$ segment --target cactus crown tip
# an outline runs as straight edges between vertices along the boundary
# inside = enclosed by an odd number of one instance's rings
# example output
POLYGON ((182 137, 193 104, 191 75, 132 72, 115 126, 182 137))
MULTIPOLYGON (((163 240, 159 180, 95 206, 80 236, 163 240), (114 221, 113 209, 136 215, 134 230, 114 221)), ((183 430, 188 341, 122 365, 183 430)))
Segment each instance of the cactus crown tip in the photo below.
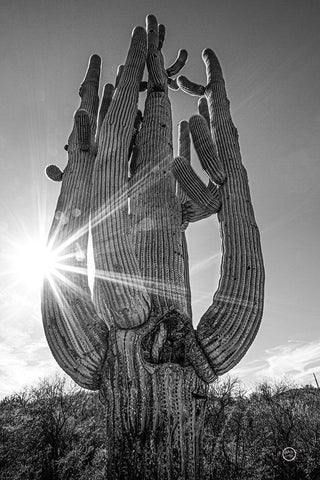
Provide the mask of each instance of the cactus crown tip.
POLYGON ((89 119, 89 114, 87 110, 79 108, 79 109, 76 110, 74 114, 74 119, 76 119, 80 117, 88 117, 89 119))
POLYGON ((146 32, 145 31, 144 27, 140 26, 137 26, 133 28, 131 36, 132 38, 135 35, 142 35, 146 32))
POLYGON ((146 17, 146 21, 156 21, 156 18, 154 14, 147 14, 146 17))
POLYGON ((193 114, 189 119, 189 123, 193 123, 195 122, 202 121, 202 119, 203 119, 201 115, 197 114, 193 114))
POLYGON ((207 47, 208 48, 205 48, 202 52, 202 56, 203 58, 213 54, 214 53, 213 50, 207 47))
POLYGON ((97 54, 92 54, 90 58, 90 63, 94 63, 101 64, 101 57, 97 54))

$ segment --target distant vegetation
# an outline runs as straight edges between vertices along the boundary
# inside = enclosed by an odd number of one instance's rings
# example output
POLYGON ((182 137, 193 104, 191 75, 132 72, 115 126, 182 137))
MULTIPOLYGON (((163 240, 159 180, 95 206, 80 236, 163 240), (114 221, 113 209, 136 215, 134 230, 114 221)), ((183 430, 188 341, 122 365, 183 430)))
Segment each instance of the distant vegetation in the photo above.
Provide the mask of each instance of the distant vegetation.
MULTIPOLYGON (((320 391, 312 387, 298 388, 287 383, 272 385, 263 383, 247 396, 236 380, 228 379, 217 383, 210 389, 203 439, 204 450, 201 480, 320 480, 320 391), (282 458, 283 449, 289 446, 296 450, 296 459, 290 463, 282 458)), ((104 412, 97 395, 73 386, 64 378, 44 379, 38 386, 7 397, 0 402, 0 480, 105 480, 104 469, 104 412)))

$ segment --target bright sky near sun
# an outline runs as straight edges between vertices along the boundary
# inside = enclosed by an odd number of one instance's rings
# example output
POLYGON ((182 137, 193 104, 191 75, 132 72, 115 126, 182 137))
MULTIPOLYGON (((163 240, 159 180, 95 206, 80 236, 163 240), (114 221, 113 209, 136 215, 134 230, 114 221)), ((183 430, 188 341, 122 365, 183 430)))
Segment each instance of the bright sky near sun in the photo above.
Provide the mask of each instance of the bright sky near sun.
MULTIPOLYGON (((232 372, 249 385, 266 377, 279 378, 286 375, 301 383, 313 383, 312 372, 320 373, 319 287, 320 283, 319 235, 320 231, 320 102, 319 89, 320 81, 319 30, 320 4, 318 0, 204 0, 180 2, 145 0, 134 1, 110 0, 30 0, 1 1, 0 60, 0 163, 1 167, 0 188, 1 215, 0 220, 0 398, 59 370, 46 343, 40 315, 40 286, 43 269, 52 260, 45 257, 44 248, 60 187, 46 179, 44 171, 46 165, 54 163, 64 168, 67 156, 63 148, 71 129, 73 114, 79 104, 78 89, 85 72, 89 55, 97 52, 103 59, 102 84, 114 81, 117 66, 124 61, 133 27, 143 25, 146 14, 153 13, 166 27, 167 34, 164 51, 169 65, 180 48, 188 49, 189 59, 182 73, 198 83, 205 83, 205 71, 201 56, 202 49, 209 47, 215 50, 223 66, 234 121, 239 131, 243 160, 248 172, 254 209, 261 234, 266 272, 266 297, 264 318, 256 339, 245 357, 232 372)), ((188 236, 192 279, 194 320, 195 325, 210 304, 219 277, 220 241, 217 220, 213 217, 188 228, 188 236)), ((171 93, 175 124, 195 113, 197 100, 179 91, 171 93)))

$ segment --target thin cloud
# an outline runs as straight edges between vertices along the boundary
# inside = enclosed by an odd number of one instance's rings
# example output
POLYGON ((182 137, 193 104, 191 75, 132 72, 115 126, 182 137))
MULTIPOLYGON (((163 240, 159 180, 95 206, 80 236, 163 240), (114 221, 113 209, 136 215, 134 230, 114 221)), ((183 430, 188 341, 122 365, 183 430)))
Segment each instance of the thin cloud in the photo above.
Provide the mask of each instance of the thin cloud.
POLYGON ((267 355, 267 367, 263 370, 263 374, 276 378, 280 378, 284 375, 291 375, 300 380, 308 377, 315 371, 320 371, 320 340, 308 343, 294 342, 287 345, 282 345, 266 351, 267 355))
POLYGON ((219 251, 213 255, 204 259, 203 259, 196 263, 191 266, 190 270, 190 274, 194 275, 210 267, 216 260, 221 258, 221 252, 219 251))
POLYGON ((13 323, 11 317, 1 321, 2 325, 2 329, 0 341, 0 398, 21 390, 24 386, 36 384, 40 377, 50 376, 57 370, 57 366, 54 361, 46 342, 44 335, 43 330, 39 328, 40 320, 38 316, 30 316, 24 322, 15 317, 13 323))
POLYGON ((27 354, 24 350, 18 351, 10 345, 2 345, 0 356, 0 398, 21 390, 23 387, 37 383, 40 377, 50 376, 56 372, 57 368, 53 361, 50 357, 50 353, 45 351, 41 342, 39 346, 33 345, 33 352, 28 351, 27 354))
POLYGON ((238 368, 233 369, 231 373, 245 381, 259 381, 266 380, 276 381, 285 378, 290 378, 302 384, 313 382, 312 374, 320 371, 320 339, 312 342, 291 342, 287 344, 277 346, 271 349, 266 350, 263 357, 238 368))

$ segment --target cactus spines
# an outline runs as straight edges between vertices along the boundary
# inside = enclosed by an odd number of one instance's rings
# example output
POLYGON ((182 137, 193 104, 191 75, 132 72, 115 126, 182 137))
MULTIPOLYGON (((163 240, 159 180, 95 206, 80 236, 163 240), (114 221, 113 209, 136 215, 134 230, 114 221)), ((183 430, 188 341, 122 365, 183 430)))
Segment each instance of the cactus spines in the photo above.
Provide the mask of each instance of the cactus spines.
POLYGON ((178 74, 182 68, 183 68, 187 61, 188 55, 187 51, 183 49, 179 50, 177 58, 173 64, 169 67, 166 70, 168 77, 172 77, 174 75, 178 74))
POLYGON ((119 65, 117 71, 115 83, 115 88, 117 88, 119 84, 124 68, 124 65, 119 65))
POLYGON ((159 24, 158 29, 158 36, 159 40, 158 45, 158 49, 160 50, 162 49, 165 38, 166 28, 165 30, 165 25, 161 24, 159 24))
POLYGON ((180 186, 192 201, 203 208, 209 208, 214 214, 220 209, 221 203, 217 187, 213 186, 208 188, 197 175, 189 163, 182 157, 176 157, 173 162, 172 167, 172 171, 180 186))
MULTIPOLYGON (((193 139, 203 168, 213 182, 221 185, 219 191, 221 195, 222 205, 218 215, 221 231, 223 253, 219 286, 213 298, 213 303, 200 320, 197 330, 197 337, 211 365, 218 374, 226 373, 243 357, 255 337, 261 321, 263 308, 264 271, 259 234, 252 207, 246 170, 242 164, 237 132, 232 121, 221 66, 213 50, 207 49, 202 53, 207 72, 207 86, 200 88, 180 76, 178 82, 182 89, 190 93, 191 84, 193 94, 205 95, 208 101, 211 129, 213 136, 216 140, 216 148, 212 148, 212 139, 209 133, 206 120, 199 116, 192 117, 189 123, 193 139)), ((202 100, 200 111, 206 110, 202 100)), ((192 181, 190 177, 190 188, 192 188, 192 181)))
MULTIPOLYGON (((181 121, 178 125, 178 156, 184 159, 184 160, 189 166, 191 162, 190 138, 189 125, 187 121, 181 121)), ((176 192, 177 196, 181 203, 181 204, 185 203, 188 199, 187 195, 181 187, 177 181, 176 192)))
POLYGON ((190 138, 189 123, 184 120, 179 123, 178 128, 178 155, 184 157, 187 162, 190 163, 191 159, 190 148, 190 138))
MULTIPOLYGON (((90 60, 86 76, 82 85, 80 110, 76 111, 73 130, 69 138, 68 163, 63 173, 61 190, 52 226, 49 235, 48 246, 63 262, 63 270, 58 270, 50 277, 44 280, 42 295, 42 313, 45 332, 50 347, 55 358, 61 367, 80 385, 89 389, 100 389, 101 370, 107 350, 108 331, 105 322, 99 318, 92 302, 87 277, 87 250, 91 193, 91 184, 95 155, 94 149, 90 148, 95 127, 95 119, 98 103, 98 88, 100 59, 94 55, 90 60)), ((58 170, 51 167, 47 173, 59 177, 58 170)))
MULTIPOLYGON (((207 101, 205 97, 200 97, 198 101, 198 110, 200 115, 205 118, 206 121, 209 128, 210 130, 210 116, 209 112, 208 105, 207 101)), ((214 147, 215 148, 217 147, 213 141, 214 147)))
POLYGON ((225 173, 214 144, 208 128, 207 122, 203 116, 199 115, 194 115, 189 120, 190 129, 194 145, 201 164, 203 169, 206 173, 211 181, 218 185, 222 185, 226 178, 225 173))
POLYGON ((183 232, 190 222, 196 222, 214 214, 221 208, 221 200, 220 195, 215 185, 211 182, 206 186, 196 174, 190 165, 191 161, 190 146, 190 134, 189 123, 186 121, 181 121, 178 126, 178 157, 173 160, 171 168, 174 175, 177 180, 177 195, 181 203, 182 209, 182 223, 181 228, 183 232))
POLYGON ((114 87, 111 83, 107 83, 104 87, 101 103, 99 110, 98 121, 97 131, 96 136, 96 138, 98 141, 101 128, 102 125, 106 114, 111 103, 114 91, 114 87))
POLYGON ((199 84, 195 83, 191 81, 186 77, 181 75, 177 78, 178 84, 181 88, 183 90, 187 93, 191 95, 198 96, 203 96, 205 93, 205 87, 199 84))
POLYGON ((78 141, 80 150, 85 151, 89 150, 91 143, 91 131, 90 120, 89 115, 87 111, 83 109, 79 109, 75 114, 74 120, 77 133, 78 141))
POLYGON ((93 175, 92 198, 92 233, 94 254, 96 270, 96 280, 94 290, 94 301, 99 314, 111 325, 115 324, 119 327, 128 328, 144 323, 148 319, 150 303, 149 296, 143 282, 141 273, 129 234, 128 197, 128 153, 138 107, 137 107, 139 87, 145 64, 147 49, 146 31, 141 27, 137 27, 132 34, 131 44, 119 83, 114 94, 100 131, 99 144, 93 175))
POLYGON ((136 169, 130 180, 130 193, 132 210, 131 223, 136 255, 142 272, 146 287, 150 295, 152 309, 160 314, 172 307, 184 313, 188 311, 188 297, 184 283, 184 265, 182 253, 182 244, 180 236, 181 209, 175 194, 176 187, 174 179, 170 171, 170 164, 173 156, 172 145, 172 130, 171 105, 168 96, 168 80, 161 51, 158 47, 159 43, 159 30, 155 16, 149 15, 147 19, 148 45, 147 65, 149 74, 148 83, 148 89, 142 125, 136 139, 137 155, 135 159, 136 169))

